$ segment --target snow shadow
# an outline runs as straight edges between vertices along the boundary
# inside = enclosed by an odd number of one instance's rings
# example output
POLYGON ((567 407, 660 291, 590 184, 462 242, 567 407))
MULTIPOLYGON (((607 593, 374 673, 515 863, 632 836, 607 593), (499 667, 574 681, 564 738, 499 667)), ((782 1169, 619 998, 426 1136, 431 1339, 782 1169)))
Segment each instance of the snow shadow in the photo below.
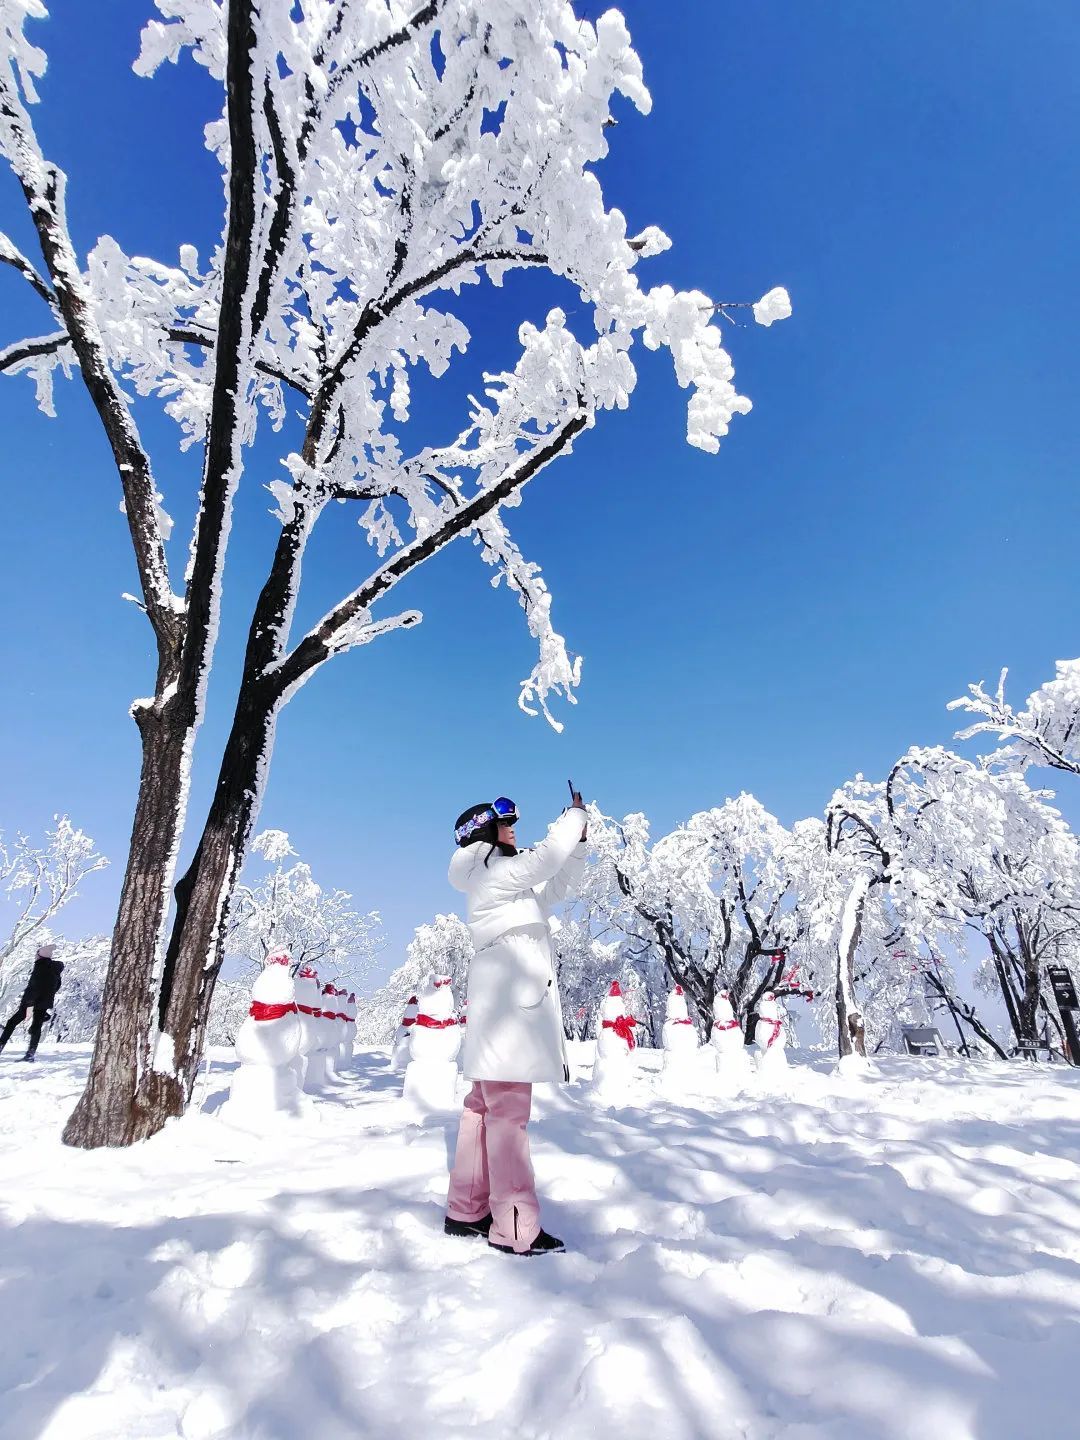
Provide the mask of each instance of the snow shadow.
MULTIPOLYGON (((608 1161, 608 1186, 587 1206, 550 1207, 552 1218, 597 1268, 597 1284, 581 1295, 581 1334, 596 1322, 647 1364, 662 1411, 686 1422, 676 1433, 703 1437, 725 1434, 711 1403, 722 1390, 731 1416, 749 1419, 749 1434, 797 1433, 904 1440, 921 1432, 1015 1440, 1029 1433, 1034 1395, 1041 1420, 1076 1429, 1069 1376, 1080 1347, 1080 1207, 1074 1176, 1024 1175, 1063 1150, 1075 1163, 1077 1133, 1059 1124, 1000 1125, 985 1119, 926 1118, 907 1128, 876 1114, 836 1113, 834 1142, 808 1131, 805 1107, 784 1099, 730 1103, 719 1114, 670 1103, 598 1112, 579 1096, 571 1096, 562 1114, 552 1111, 544 1137, 586 1169, 608 1161), (717 1383, 700 1387, 700 1406, 688 1381, 695 1352, 717 1383), (1006 1138, 1013 1150, 1008 1163, 998 1155, 1006 1138)), ((561 1276, 546 1267, 535 1278, 552 1303, 566 1291, 561 1276)))
POLYGON ((935 1111, 935 1085, 925 1077, 836 1088, 794 1076, 786 1092, 680 1105, 644 1092, 640 1104, 597 1109, 580 1085, 538 1097, 533 1146, 547 1227, 567 1239, 569 1253, 530 1261, 500 1256, 479 1241, 447 1239, 441 1230, 446 1158, 457 1131, 455 1122, 404 1123, 393 1101, 400 1082, 375 1055, 363 1055, 323 1107, 317 1146, 277 1168, 250 1142, 224 1156, 226 1128, 196 1119, 198 1141, 164 1185, 149 1146, 93 1165, 110 1192, 91 1220, 30 1217, 0 1230, 0 1310, 19 1317, 0 1353, 0 1435, 13 1439, 190 1440, 584 1440, 613 1432, 628 1440, 915 1440, 1026 1440, 1030 1434, 1075 1434, 1074 1359, 1080 1352, 1080 1200, 1077 1126, 1036 1106, 1022 1119, 1010 1081, 972 1086, 970 1113, 935 1111), (209 1214, 163 1215, 173 1184, 185 1208, 209 1214))
MULTIPOLYGON (((280 1217, 207 1215, 126 1226, 30 1220, 3 1234, 5 1311, 20 1316, 0 1365, 6 1392, 0 1435, 27 1440, 43 1436, 68 1400, 137 1386, 143 1429, 120 1428, 125 1403, 115 1396, 116 1430, 92 1428, 92 1413, 64 1432, 85 1440, 112 1435, 146 1440, 161 1435, 289 1437, 382 1434, 380 1414, 350 1346, 336 1343, 337 1326, 315 1331, 304 1322, 316 1311, 330 1310, 370 1271, 367 1259, 334 1257, 318 1232, 304 1237, 283 1222, 295 1205, 283 1194, 280 1217), (117 1360, 134 1341, 154 1358, 153 1373, 117 1373, 117 1360), (253 1393, 243 1396, 242 1376, 253 1393)), ((359 1208, 357 1195, 327 1196, 323 1219, 339 1224, 359 1208)), ((364 1330, 362 1306, 341 1324, 364 1330)))

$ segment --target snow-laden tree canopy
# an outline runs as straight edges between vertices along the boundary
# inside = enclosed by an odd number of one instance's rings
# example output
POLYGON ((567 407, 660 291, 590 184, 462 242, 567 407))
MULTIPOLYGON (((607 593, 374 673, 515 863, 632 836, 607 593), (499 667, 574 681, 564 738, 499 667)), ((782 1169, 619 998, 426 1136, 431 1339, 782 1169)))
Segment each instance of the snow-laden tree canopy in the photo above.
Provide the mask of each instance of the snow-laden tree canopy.
MULTIPOLYGON (((226 113, 206 126, 206 144, 220 162, 227 193, 240 165, 254 185, 246 287, 251 298, 235 399, 239 439, 250 444, 261 412, 279 429, 290 409, 305 416, 303 439, 268 484, 289 548, 300 551, 327 503, 355 501, 362 530, 381 557, 408 554, 452 526, 473 532, 485 558, 520 596, 541 654, 520 692, 523 707, 544 709, 553 691, 569 696, 580 670, 551 624, 549 596, 537 566, 520 555, 500 515, 499 499, 515 504, 514 476, 540 467, 607 409, 626 407, 636 382, 634 344, 670 351, 678 384, 689 391, 687 440, 711 452, 750 401, 737 392, 711 300, 701 293, 639 283, 638 263, 664 252, 671 242, 653 225, 632 235, 622 212, 606 205, 593 167, 606 156, 615 94, 646 114, 652 104, 623 19, 615 9, 588 20, 563 0, 434 0, 424 5, 336 0, 275 1, 251 10, 249 60, 256 101, 245 155, 234 155, 226 113), (517 362, 489 374, 458 435, 410 449, 411 384, 420 368, 439 378, 473 338, 457 303, 463 289, 530 266, 566 280, 582 317, 573 330, 562 308, 520 326, 517 362)), ((231 260, 225 238, 204 258, 187 242, 174 259, 131 256, 105 235, 68 280, 95 331, 106 368, 142 395, 157 395, 180 428, 182 445, 211 444, 223 274, 231 260)), ((8 81, 0 114, 0 145, 37 198, 62 216, 63 181, 38 150, 28 112, 46 57, 23 33, 23 21, 47 13, 40 0, 2 0, 8 81)), ((285 688, 330 656, 420 617, 411 612, 376 621, 371 610, 407 567, 390 562, 350 594, 288 655, 282 633, 272 661, 285 688)), ((147 24, 135 69, 146 76, 187 51, 219 81, 227 78, 229 6, 214 0, 159 0, 160 19, 147 24)), ((33 377, 41 406, 52 414, 52 375, 78 361, 71 335, 63 326, 0 352, 0 369, 33 377)), ((166 608, 183 608, 169 584, 162 551, 172 521, 156 488, 138 517, 155 557, 157 597, 166 608)), ((24 272, 59 319, 53 290, 6 238, 0 256, 24 272)), ((776 286, 753 309, 765 326, 791 312, 787 293, 776 286)))
POLYGON ((823 909, 834 916, 846 1007, 862 1013, 855 986, 860 974, 879 965, 887 972, 893 959, 939 959, 944 949, 963 946, 965 933, 980 935, 999 959, 999 980, 1018 1040, 1032 1040, 1042 988, 1041 967, 1048 947, 1074 931, 1080 891, 1080 847, 1046 792, 1032 790, 1018 771, 995 772, 940 747, 913 747, 896 763, 885 782, 870 783, 858 777, 840 789, 831 801, 828 822, 830 856, 840 869, 833 888, 847 896, 841 907, 834 898, 823 909))
POLYGON ((362 1000, 357 1016, 357 1038, 359 1043, 374 1045, 389 1044, 400 1022, 409 996, 420 991, 431 974, 450 976, 456 1001, 459 1006, 465 998, 469 963, 473 955, 473 945, 468 926, 455 914, 436 914, 433 920, 418 926, 407 948, 405 960, 373 995, 362 1000))
POLYGON ((111 939, 106 935, 97 935, 74 941, 59 940, 54 955, 64 963, 61 988, 56 997, 49 1031, 58 1041, 68 1043, 92 1041, 99 1022, 111 939))
POLYGON ((21 988, 29 974, 37 946, 52 938, 49 926, 61 909, 77 896, 81 882, 109 864, 108 860, 96 850, 95 842, 65 816, 56 816, 42 844, 36 844, 23 832, 7 837, 0 831, 0 1006, 7 1004, 12 992, 21 988))
POLYGON ((296 855, 284 830, 267 830, 255 839, 251 848, 269 867, 267 874, 237 886, 226 945, 227 952, 254 968, 262 965, 270 953, 283 950, 290 954, 296 968, 305 963, 316 965, 323 980, 358 986, 370 970, 382 944, 381 917, 377 911, 362 913, 353 908, 351 894, 343 889, 327 889, 317 883, 308 864, 299 860, 289 867, 285 862, 296 855))
POLYGON ((586 902, 616 928, 660 953, 672 980, 683 985, 707 1028, 711 1025, 714 999, 719 990, 727 989, 740 1019, 750 1012, 766 987, 783 995, 816 992, 804 901, 816 853, 821 850, 822 823, 810 819, 787 831, 754 797, 744 794, 697 815, 651 844, 647 819, 638 813, 618 822, 590 816, 590 842, 598 860, 587 884, 586 902))
POLYGON ((993 737, 997 747, 986 759, 997 768, 1008 767, 1024 771, 1031 765, 1048 767, 1080 775, 1080 659, 1057 661, 1056 676, 1030 695, 1023 709, 1015 710, 1005 697, 1006 668, 1001 671, 996 691, 989 693, 983 681, 969 686, 969 693, 950 702, 948 709, 965 711, 980 718, 957 735, 964 740, 985 734, 993 737))

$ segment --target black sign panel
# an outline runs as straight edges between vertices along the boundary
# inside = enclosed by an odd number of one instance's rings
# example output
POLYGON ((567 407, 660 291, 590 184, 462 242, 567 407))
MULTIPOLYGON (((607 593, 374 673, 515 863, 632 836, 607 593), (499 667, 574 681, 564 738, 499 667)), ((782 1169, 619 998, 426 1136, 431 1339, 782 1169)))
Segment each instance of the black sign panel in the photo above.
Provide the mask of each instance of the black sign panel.
POLYGON ((1064 966, 1047 966, 1047 973, 1057 1004, 1066 1036, 1066 1046, 1070 1062, 1075 1066, 1080 1066, 1080 1016, 1075 986, 1070 971, 1064 966))
POLYGON ((1075 986, 1070 971, 1064 966, 1047 966, 1047 975, 1054 993, 1059 1008, 1078 1008, 1078 1001, 1075 986))

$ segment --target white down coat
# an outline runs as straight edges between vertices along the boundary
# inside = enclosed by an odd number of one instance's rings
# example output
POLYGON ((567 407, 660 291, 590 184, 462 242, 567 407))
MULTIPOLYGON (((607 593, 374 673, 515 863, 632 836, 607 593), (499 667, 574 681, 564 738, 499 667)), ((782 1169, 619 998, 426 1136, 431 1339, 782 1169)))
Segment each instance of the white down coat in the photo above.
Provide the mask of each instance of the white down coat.
POLYGON ((555 974, 549 919, 553 911, 576 890, 584 865, 587 845, 579 840, 586 817, 581 809, 569 809, 552 824, 547 837, 534 848, 508 857, 481 841, 456 850, 449 868, 449 882, 467 896, 469 925, 475 948, 468 979, 468 1019, 462 1055, 462 1072, 470 1080, 521 1082, 561 1082, 569 1079, 561 1006, 555 974))

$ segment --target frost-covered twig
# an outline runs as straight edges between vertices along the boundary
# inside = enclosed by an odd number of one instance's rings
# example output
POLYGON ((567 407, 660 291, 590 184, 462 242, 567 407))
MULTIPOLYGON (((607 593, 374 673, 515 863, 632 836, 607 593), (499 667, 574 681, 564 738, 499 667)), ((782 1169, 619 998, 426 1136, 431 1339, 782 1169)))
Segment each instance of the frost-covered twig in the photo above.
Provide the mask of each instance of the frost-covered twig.
MULTIPOLYGON (((5 29, 9 52, 0 55, 0 151, 8 160, 24 192, 52 284, 52 292, 87 387, 109 441, 120 477, 147 612, 162 650, 175 649, 180 628, 178 601, 172 590, 158 517, 155 485, 150 462, 126 398, 113 373, 85 281, 79 269, 66 218, 64 199, 65 176, 44 158, 23 100, 36 101, 33 78, 44 71, 44 55, 26 42, 20 27, 5 29)), ((35 6, 37 14, 44 14, 43 6, 35 6)))
POLYGON ((336 634, 358 615, 367 610, 411 571, 450 541, 507 500, 554 458, 569 446, 588 422, 588 413, 583 406, 570 416, 554 435, 496 482, 462 505, 451 508, 442 523, 405 546, 332 610, 304 637, 276 669, 275 682, 280 692, 290 689, 309 672, 321 664, 334 652, 336 634))
POLYGON ((957 734, 957 739, 966 740, 981 734, 994 735, 999 748, 986 757, 987 761, 1023 769, 1030 765, 1043 765, 1075 775, 1080 774, 1080 664, 1079 660, 1057 661, 1055 679, 1046 683, 1030 695, 1023 710, 1016 711, 1005 699, 1005 684, 1008 671, 1002 668, 995 693, 988 692, 983 681, 969 686, 969 693, 950 702, 948 708, 983 717, 957 734))
POLYGON ((0 232, 0 262, 11 266, 21 273, 38 295, 43 299, 58 320, 60 316, 56 295, 32 264, 13 243, 7 235, 0 232))

